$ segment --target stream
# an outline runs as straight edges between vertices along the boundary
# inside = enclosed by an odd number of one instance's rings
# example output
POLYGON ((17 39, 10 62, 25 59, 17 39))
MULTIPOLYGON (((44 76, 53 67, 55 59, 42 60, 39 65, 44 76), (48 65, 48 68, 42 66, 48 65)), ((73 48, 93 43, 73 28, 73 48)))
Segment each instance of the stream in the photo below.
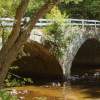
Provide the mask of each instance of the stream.
POLYGON ((17 87, 13 88, 12 93, 16 93, 14 94, 17 95, 19 98, 19 100, 100 100, 100 86, 98 85, 99 86, 91 85, 92 86, 88 85, 73 85, 67 84, 67 83, 62 86, 61 87, 59 83, 56 83, 58 84, 52 83, 52 85, 47 84, 49 85, 36 86, 35 85, 33 86, 29 86, 17 87))

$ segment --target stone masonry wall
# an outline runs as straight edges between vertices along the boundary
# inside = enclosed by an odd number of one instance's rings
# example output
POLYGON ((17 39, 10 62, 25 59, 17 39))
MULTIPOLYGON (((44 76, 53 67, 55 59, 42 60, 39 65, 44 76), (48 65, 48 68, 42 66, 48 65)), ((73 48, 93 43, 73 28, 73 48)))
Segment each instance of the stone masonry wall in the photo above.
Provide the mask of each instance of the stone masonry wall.
MULTIPOLYGON (((94 28, 90 29, 91 28, 85 28, 87 29, 82 29, 74 31, 76 30, 74 30, 72 31, 78 33, 72 38, 71 43, 70 41, 65 51, 65 55, 63 57, 63 61, 62 65, 63 73, 65 77, 66 78, 70 78, 71 68, 73 60, 79 49, 82 45, 83 43, 84 45, 85 41, 87 41, 89 39, 96 38, 94 39, 100 40, 99 37, 100 39, 100 33, 99 29, 95 30, 94 28)), ((70 33, 65 33, 68 34, 70 33)), ((70 36, 71 38, 71 35, 70 36)))

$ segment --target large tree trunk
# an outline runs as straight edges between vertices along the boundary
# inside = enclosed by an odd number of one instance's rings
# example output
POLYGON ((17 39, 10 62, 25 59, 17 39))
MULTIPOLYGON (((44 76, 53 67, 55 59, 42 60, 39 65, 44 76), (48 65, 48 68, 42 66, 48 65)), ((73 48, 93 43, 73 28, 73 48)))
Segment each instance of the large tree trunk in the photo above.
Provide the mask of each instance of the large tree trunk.
POLYGON ((33 16, 30 21, 30 22, 27 23, 24 27, 25 28, 21 28, 21 20, 23 17, 25 13, 27 7, 30 0, 21 0, 21 3, 18 8, 16 12, 15 21, 11 34, 6 42, 2 48, 0 52, 0 87, 2 87, 4 81, 8 71, 10 64, 15 60, 17 55, 20 50, 20 49, 24 44, 26 42, 30 35, 31 30, 32 30, 39 18, 43 17, 55 4, 58 4, 59 0, 49 0, 36 12, 38 13, 33 14, 33 16))

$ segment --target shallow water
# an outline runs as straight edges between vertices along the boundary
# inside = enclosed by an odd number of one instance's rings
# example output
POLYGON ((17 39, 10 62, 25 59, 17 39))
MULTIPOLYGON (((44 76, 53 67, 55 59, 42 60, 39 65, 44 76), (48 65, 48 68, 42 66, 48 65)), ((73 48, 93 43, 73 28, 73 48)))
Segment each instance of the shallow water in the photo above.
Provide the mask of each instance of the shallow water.
POLYGON ((18 94, 17 95, 19 96, 19 100, 100 100, 100 87, 98 86, 99 87, 95 86, 86 86, 80 85, 82 86, 76 85, 78 86, 74 85, 76 86, 65 85, 67 86, 63 85, 65 86, 59 86, 53 85, 55 86, 49 85, 45 85, 43 86, 30 86, 18 87, 14 88, 16 89, 18 94))

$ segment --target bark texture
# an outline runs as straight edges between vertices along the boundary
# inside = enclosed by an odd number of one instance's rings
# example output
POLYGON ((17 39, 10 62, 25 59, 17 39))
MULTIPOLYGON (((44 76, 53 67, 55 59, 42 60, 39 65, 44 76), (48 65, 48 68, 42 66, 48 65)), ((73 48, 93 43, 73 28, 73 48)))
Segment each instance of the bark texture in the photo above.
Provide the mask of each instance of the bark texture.
POLYGON ((28 23, 22 28, 21 27, 21 21, 25 13, 27 7, 30 0, 21 0, 21 2, 18 8, 17 9, 16 13, 15 20, 11 34, 6 42, 3 46, 0 52, 0 87, 2 87, 4 81, 8 71, 10 64, 15 60, 17 55, 21 48, 26 42, 30 35, 31 30, 32 30, 36 23, 39 19, 40 18, 42 18, 47 12, 51 10, 53 6, 59 3, 59 0, 49 0, 34 14, 33 15, 28 23))

